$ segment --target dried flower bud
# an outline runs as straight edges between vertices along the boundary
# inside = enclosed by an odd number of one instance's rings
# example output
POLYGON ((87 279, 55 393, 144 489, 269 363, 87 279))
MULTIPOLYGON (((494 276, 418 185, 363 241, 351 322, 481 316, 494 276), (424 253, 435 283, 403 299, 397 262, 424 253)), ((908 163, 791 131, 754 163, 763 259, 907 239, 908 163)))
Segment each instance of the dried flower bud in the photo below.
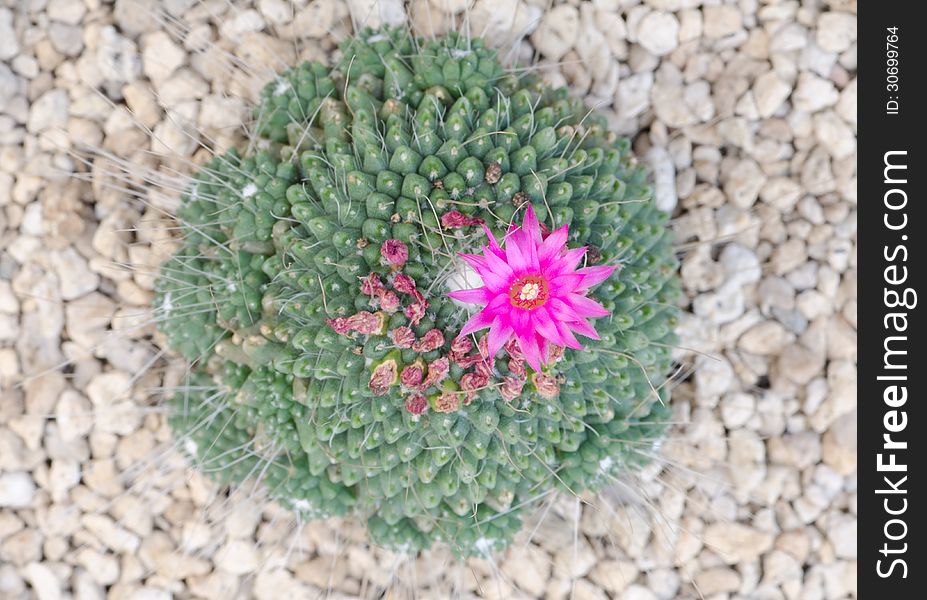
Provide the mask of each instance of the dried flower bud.
POLYGON ((409 257, 409 250, 405 243, 399 240, 393 239, 386 239, 381 246, 381 255, 388 264, 395 268, 402 267, 407 261, 409 257))
POLYGON ((390 387, 396 383, 398 379, 398 369, 396 360, 392 359, 387 359, 375 367, 372 372, 368 384, 371 391, 377 396, 382 396, 387 394, 390 387))
POLYGON ((555 399, 559 394, 560 390, 560 386, 555 377, 539 372, 534 372, 531 377, 532 384, 534 385, 539 395, 548 399, 555 399))
POLYGON ((483 224, 485 220, 468 216, 456 210, 454 210, 442 215, 441 220, 442 226, 447 229, 455 229, 473 225, 483 224))
POLYGON ((421 389, 426 389, 441 382, 448 376, 450 364, 448 357, 441 357, 429 363, 426 376, 421 385, 421 389))
POLYGON ((385 286, 381 282, 377 273, 371 273, 362 279, 361 284, 361 292, 365 295, 372 297, 378 296, 381 292, 385 290, 385 286))
POLYGON ((415 335, 411 328, 404 326, 400 326, 390 331, 390 337, 396 346, 400 348, 411 348, 415 341, 415 335))
POLYGON ((502 169, 501 164, 497 161, 492 161, 487 167, 485 173, 485 181, 491 185, 498 183, 502 174, 502 169))
POLYGON ((415 281, 410 277, 402 273, 397 273, 394 277, 392 283, 395 290, 401 293, 416 295, 418 294, 415 281))
POLYGON ((406 307, 404 313, 412 325, 417 325, 424 316, 429 305, 427 301, 421 300, 413 303, 406 307))
POLYGON ((511 377, 506 377, 500 389, 500 394, 504 400, 510 402, 518 399, 521 395, 525 382, 524 380, 511 377))
POLYGON ((428 409, 428 402, 424 395, 420 394, 414 394, 406 398, 405 405, 406 410, 413 415, 421 415, 428 409))
POLYGON ((383 290, 379 297, 380 307, 388 313, 393 313, 397 312, 400 306, 400 299, 392 290, 383 290))
POLYGON ((414 388, 420 385, 424 377, 424 373, 421 365, 417 364, 413 364, 405 367, 402 371, 400 376, 400 380, 403 385, 409 387, 414 388))
POLYGON ((435 328, 429 331, 413 345, 413 351, 420 353, 426 353, 442 347, 445 341, 442 332, 435 328))
POLYGON ((464 404, 469 405, 476 397, 479 389, 483 388, 488 384, 489 380, 487 376, 477 373, 467 373, 462 376, 460 383, 461 389, 465 392, 464 399, 464 404))
POLYGON ((459 409, 460 401, 458 392, 451 390, 445 390, 437 397, 434 403, 434 411, 442 413, 448 413, 457 411, 459 409))

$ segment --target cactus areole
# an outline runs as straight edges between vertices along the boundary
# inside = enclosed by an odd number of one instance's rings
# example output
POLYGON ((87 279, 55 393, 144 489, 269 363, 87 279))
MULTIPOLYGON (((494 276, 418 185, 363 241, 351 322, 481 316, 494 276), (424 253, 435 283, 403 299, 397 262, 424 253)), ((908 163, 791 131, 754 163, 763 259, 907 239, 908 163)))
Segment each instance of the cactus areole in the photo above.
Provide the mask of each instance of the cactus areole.
POLYGON ((186 381, 172 395, 171 425, 195 463, 224 483, 262 478, 270 496, 310 519, 349 514, 365 518, 375 543, 414 552, 444 540, 460 555, 491 552, 510 542, 525 512, 554 493, 594 491, 646 463, 668 420, 666 377, 671 367, 679 287, 666 214, 655 208, 645 172, 633 158, 629 142, 609 131, 605 120, 563 89, 549 89, 534 75, 505 70, 483 41, 455 35, 427 42, 401 30, 366 31, 343 43, 336 68, 306 62, 268 83, 255 110, 252 151, 220 154, 200 169, 179 210, 183 246, 160 268, 155 309, 170 347, 191 362, 186 381))

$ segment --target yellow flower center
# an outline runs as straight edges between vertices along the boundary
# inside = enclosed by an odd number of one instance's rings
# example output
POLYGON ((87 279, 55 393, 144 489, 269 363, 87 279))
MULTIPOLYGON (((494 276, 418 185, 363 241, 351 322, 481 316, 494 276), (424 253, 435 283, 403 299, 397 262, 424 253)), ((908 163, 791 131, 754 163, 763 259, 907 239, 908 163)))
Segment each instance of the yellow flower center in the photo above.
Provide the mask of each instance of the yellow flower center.
POLYGON ((509 296, 511 305, 526 310, 532 310, 545 304, 549 297, 549 288, 546 279, 541 275, 524 275, 516 279, 510 287, 509 296))

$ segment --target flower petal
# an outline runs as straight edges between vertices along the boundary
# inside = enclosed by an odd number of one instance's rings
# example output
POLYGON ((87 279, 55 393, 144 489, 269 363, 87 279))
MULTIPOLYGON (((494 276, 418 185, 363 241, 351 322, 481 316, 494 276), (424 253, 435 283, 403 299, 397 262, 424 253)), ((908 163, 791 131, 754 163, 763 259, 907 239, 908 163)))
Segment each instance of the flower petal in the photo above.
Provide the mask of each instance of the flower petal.
POLYGON ((502 317, 496 316, 488 333, 488 348, 489 358, 492 359, 499 351, 506 342, 513 336, 514 332, 511 326, 507 323, 503 321, 502 317))
POLYGON ((540 244, 542 240, 540 225, 532 206, 529 202, 527 206, 524 220, 521 228, 526 232, 535 245, 540 244))
POLYGON ((569 293, 567 301, 580 317, 601 317, 610 314, 604 307, 590 298, 574 293, 569 293))
POLYGON ((564 254, 553 260, 547 271, 550 277, 554 277, 558 275, 575 271, 576 267, 582 259, 586 252, 586 247, 568 249, 564 254))
POLYGON ((588 322, 584 320, 567 323, 567 325, 572 329, 581 335, 596 340, 601 339, 592 325, 588 322))
POLYGON ((583 275, 582 288, 587 289, 607 279, 616 270, 617 266, 593 266, 579 269, 575 273, 583 275))
POLYGON ((469 334, 491 326, 493 321, 494 316, 493 311, 487 307, 471 316, 467 322, 463 327, 459 335, 469 335, 469 334))
POLYGON ((532 317, 534 326, 537 333, 544 338, 557 345, 566 345, 565 342, 557 328, 556 323, 549 312, 543 307, 533 310, 532 317))
POLYGON ((479 287, 481 288, 469 289, 465 289, 449 292, 447 295, 452 298, 461 302, 475 304, 487 305, 491 297, 489 291, 486 287, 479 287))
POLYGON ((565 341, 564 346, 578 350, 584 349, 583 348, 570 329, 569 325, 565 322, 560 321, 556 323, 559 332, 565 341))
POLYGON ((551 260, 557 256, 564 248, 568 237, 568 226, 564 225, 551 233, 541 244, 538 250, 538 259, 542 264, 551 260))

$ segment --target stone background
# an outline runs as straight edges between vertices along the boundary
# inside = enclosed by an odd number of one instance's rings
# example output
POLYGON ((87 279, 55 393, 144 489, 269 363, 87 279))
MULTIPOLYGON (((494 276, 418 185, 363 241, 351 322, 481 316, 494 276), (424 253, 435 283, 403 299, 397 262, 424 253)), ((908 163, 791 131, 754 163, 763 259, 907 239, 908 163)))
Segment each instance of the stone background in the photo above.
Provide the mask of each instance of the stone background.
POLYGON ((851 0, 596 0, 592 2, 531 0, 257 0, 249 2, 218 0, 0 0, 0 598, 159 600, 169 598, 430 598, 465 597, 645 600, 679 598, 819 599, 856 596, 856 2, 851 0), (182 466, 156 403, 159 387, 173 373, 148 322, 153 267, 171 249, 169 220, 181 174, 206 156, 200 142, 222 147, 234 143, 247 99, 284 64, 328 57, 355 23, 410 22, 423 35, 467 24, 471 33, 489 36, 509 58, 546 65, 545 75, 601 107, 654 169, 658 201, 674 211, 689 307, 679 357, 691 368, 675 391, 676 431, 663 448, 664 460, 627 485, 629 492, 548 505, 540 522, 501 557, 460 565, 439 549, 411 562, 367 546, 356 524, 331 522, 294 527, 278 509, 246 490, 230 497, 182 466), (100 147, 109 155, 86 167, 84 147, 100 147))

